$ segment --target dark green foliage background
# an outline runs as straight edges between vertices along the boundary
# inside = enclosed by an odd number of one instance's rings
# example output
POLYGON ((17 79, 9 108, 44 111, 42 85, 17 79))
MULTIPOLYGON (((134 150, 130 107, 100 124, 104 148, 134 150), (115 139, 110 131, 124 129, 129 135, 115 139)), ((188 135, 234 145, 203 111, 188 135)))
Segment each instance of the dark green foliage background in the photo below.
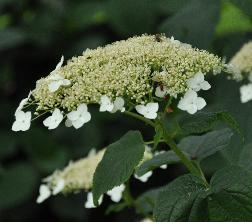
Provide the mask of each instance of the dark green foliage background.
MULTIPOLYGON (((101 148, 117 140, 130 129, 142 131, 145 140, 152 139, 153 132, 148 129, 144 124, 134 121, 127 117, 122 118, 118 115, 102 114, 92 109, 92 121, 78 131, 61 127, 49 133, 42 125, 40 120, 33 124, 30 131, 23 133, 11 133, 11 125, 14 119, 14 112, 20 100, 28 94, 29 90, 35 87, 35 81, 39 78, 48 74, 56 65, 63 53, 67 59, 79 54, 87 48, 92 48, 135 35, 145 33, 153 34, 161 32, 180 40, 210 51, 228 59, 252 36, 252 0, 126 0, 0 0, 0 9, 0 123, 0 222, 25 222, 36 221, 57 222, 71 221, 75 222, 86 221, 137 221, 138 216, 132 210, 125 210, 121 213, 103 217, 105 210, 109 203, 107 198, 103 206, 95 210, 85 210, 83 206, 86 197, 83 193, 76 195, 54 197, 39 206, 35 203, 41 178, 45 177, 57 168, 65 166, 70 159, 77 159, 85 155, 93 147, 101 148)), ((245 104, 239 102, 239 84, 220 76, 215 79, 210 79, 213 88, 205 96, 209 105, 205 110, 212 111, 227 110, 235 116, 244 131, 246 144, 252 141, 252 102, 245 104)), ((251 144, 244 147, 238 135, 234 135, 231 144, 222 151, 208 158, 202 162, 205 172, 210 176, 218 169, 231 164, 239 164, 251 169, 252 148, 251 144)), ((147 189, 161 186, 178 176, 185 173, 184 169, 180 165, 169 167, 167 171, 158 170, 146 185, 132 180, 131 185, 134 197, 147 189)))

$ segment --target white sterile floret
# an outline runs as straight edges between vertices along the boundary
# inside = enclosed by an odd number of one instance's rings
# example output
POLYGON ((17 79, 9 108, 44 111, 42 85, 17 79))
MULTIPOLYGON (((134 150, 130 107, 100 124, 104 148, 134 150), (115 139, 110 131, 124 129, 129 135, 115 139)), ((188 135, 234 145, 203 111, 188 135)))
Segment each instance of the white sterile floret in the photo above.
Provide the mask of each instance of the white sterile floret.
POLYGON ((182 97, 178 104, 178 108, 182 110, 186 111, 190 114, 194 114, 195 113, 199 110, 203 109, 206 105, 206 101, 203 98, 199 97, 198 96, 196 92, 190 89, 185 93, 184 97, 182 97))
POLYGON ((15 117, 16 119, 12 126, 12 130, 15 131, 25 131, 29 129, 31 124, 31 113, 30 111, 28 112, 18 111, 15 113, 15 117))
MULTIPOLYGON (((87 201, 85 203, 85 208, 96 208, 96 207, 93 202, 93 196, 92 192, 89 192, 87 195, 87 201)), ((99 206, 101 204, 103 200, 103 196, 101 196, 98 201, 99 206)))
POLYGON ((147 182, 150 177, 151 177, 153 173, 154 172, 150 171, 148 172, 143 175, 139 177, 135 174, 134 177, 142 182, 147 182))
POLYGON ((251 100, 252 100, 252 83, 249 84, 245 85, 244 85, 240 87, 240 95, 241 93, 240 98, 242 103, 245 103, 251 100))
POLYGON ((47 199, 51 196, 51 192, 48 186, 44 184, 42 184, 39 189, 39 195, 36 201, 38 204, 43 202, 43 201, 47 199))
POLYGON ((43 124, 47 127, 48 127, 49 130, 57 128, 59 124, 60 124, 63 119, 64 118, 62 113, 61 112, 57 107, 56 110, 55 108, 51 116, 47 117, 43 122, 43 124))
POLYGON ((60 87, 61 86, 67 86, 71 84, 71 81, 68 80, 63 77, 59 74, 57 74, 57 73, 53 75, 48 78, 48 80, 51 82, 48 84, 48 88, 50 92, 54 92, 58 90, 60 87))
POLYGON ((99 111, 101 112, 105 112, 106 111, 111 112, 113 110, 114 106, 113 102, 111 100, 108 96, 104 95, 102 97, 101 95, 100 102, 100 107, 99 111))
POLYGON ((157 116, 157 112, 159 108, 159 107, 158 103, 148 103, 145 105, 137 105, 135 108, 138 113, 142 115, 146 118, 151 119, 155 119, 157 116))
POLYGON ((107 195, 109 195, 112 201, 117 203, 120 202, 120 201, 122 197, 122 195, 125 189, 125 185, 123 183, 122 185, 114 187, 113 189, 107 192, 107 195))
POLYGON ((18 111, 22 111, 22 110, 27 103, 32 93, 32 91, 30 91, 27 97, 27 98, 22 99, 18 107, 15 112, 15 115, 18 111))
POLYGON ((168 94, 168 90, 167 87, 164 86, 160 87, 162 86, 158 86, 155 91, 155 96, 160 97, 158 98, 163 98, 168 94))
POLYGON ((194 75, 196 76, 194 76, 187 81, 187 84, 189 88, 197 92, 197 91, 204 90, 208 90, 212 87, 211 86, 208 82, 204 80, 204 74, 200 72, 199 72, 194 75))
POLYGON ((65 182, 63 178, 62 180, 61 177, 57 182, 56 186, 53 188, 52 193, 53 195, 57 195, 59 193, 63 190, 65 186, 65 182))
POLYGON ((83 103, 79 105, 76 111, 73 111, 67 114, 67 119, 65 125, 68 127, 72 126, 72 124, 75 129, 78 129, 83 126, 83 125, 91 120, 91 115, 88 111, 87 105, 83 103))
POLYGON ((125 110, 124 103, 125 105, 124 99, 121 97, 117 97, 115 100, 113 105, 115 106, 113 107, 112 111, 109 112, 114 113, 118 111, 124 112, 125 110))
POLYGON ((52 71, 47 79, 49 80, 48 88, 50 92, 54 92, 58 90, 60 86, 67 86, 71 84, 72 83, 68 80, 62 77, 58 72, 62 65, 64 61, 64 57, 62 56, 60 61, 57 65, 55 69, 55 70, 52 71))

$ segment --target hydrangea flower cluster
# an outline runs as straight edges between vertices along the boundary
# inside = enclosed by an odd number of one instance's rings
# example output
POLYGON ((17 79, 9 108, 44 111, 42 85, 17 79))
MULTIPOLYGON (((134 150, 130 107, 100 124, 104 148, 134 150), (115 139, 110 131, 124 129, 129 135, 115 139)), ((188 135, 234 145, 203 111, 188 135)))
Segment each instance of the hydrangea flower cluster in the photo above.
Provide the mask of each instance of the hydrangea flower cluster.
POLYGON ((161 98, 171 97, 175 98, 183 96, 179 103, 178 108, 192 114, 203 108, 206 104, 203 98, 198 97, 197 92, 200 90, 206 90, 210 89, 210 84, 204 80, 204 75, 210 72, 216 74, 222 71, 225 67, 220 58, 203 50, 199 50, 172 38, 168 38, 162 35, 157 39, 155 36, 143 35, 101 47, 94 50, 87 49, 82 56, 74 57, 63 67, 64 57, 62 57, 59 63, 53 71, 48 76, 37 81, 35 89, 30 93, 28 97, 21 102, 15 114, 16 120, 12 128, 15 131, 24 131, 29 129, 32 116, 31 111, 25 112, 22 110, 31 104, 36 104, 36 110, 35 115, 41 115, 47 113, 52 113, 42 122, 49 130, 54 129, 65 119, 65 125, 68 127, 72 126, 78 129, 91 120, 91 115, 88 110, 88 105, 95 104, 100 104, 99 111, 114 113, 119 111, 124 112, 130 109, 135 108, 138 113, 148 119, 156 119, 158 115, 159 104, 156 101, 161 98))
MULTIPOLYGON (((104 154, 105 148, 97 153, 94 149, 89 152, 87 157, 74 162, 70 162, 70 163, 66 168, 61 171, 57 170, 50 176, 44 179, 44 183, 40 187, 39 191, 39 195, 37 199, 37 203, 41 203, 52 195, 56 195, 60 193, 72 193, 78 192, 81 190, 90 191, 92 188, 92 183, 95 170, 98 164, 101 160, 104 154)), ((123 193, 125 189, 125 185, 121 184, 120 186, 115 187, 106 193, 110 197, 112 201, 118 203, 122 198, 123 193)), ((144 154, 143 159, 139 165, 152 158, 153 156, 152 152, 150 147, 146 146, 144 154)), ((94 208, 92 192, 87 192, 87 200, 85 204, 85 208, 94 208)), ((151 171, 140 177, 134 177, 142 182, 147 182, 153 171, 151 171)), ((100 196, 99 203, 101 204, 103 200, 103 196, 100 196)))
POLYGON ((241 76, 240 80, 246 78, 251 82, 245 85, 241 86, 240 90, 241 100, 242 103, 245 103, 251 100, 252 100, 252 41, 251 41, 247 43, 243 45, 243 46, 234 56, 230 61, 230 65, 234 67, 236 71, 235 75, 237 76, 241 76))

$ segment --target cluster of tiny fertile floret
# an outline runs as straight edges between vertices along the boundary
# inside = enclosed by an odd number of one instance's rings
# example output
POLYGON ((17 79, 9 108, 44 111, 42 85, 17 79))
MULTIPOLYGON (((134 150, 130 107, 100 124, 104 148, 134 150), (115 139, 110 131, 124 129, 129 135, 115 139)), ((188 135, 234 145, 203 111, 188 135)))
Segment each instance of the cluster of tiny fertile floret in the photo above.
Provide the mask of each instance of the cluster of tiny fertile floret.
POLYGON ((100 47, 94 50, 86 50, 82 56, 71 58, 64 67, 63 65, 64 59, 63 55, 57 66, 48 76, 37 81, 36 88, 29 93, 28 97, 22 100, 15 112, 15 121, 12 126, 12 131, 24 131, 28 130, 33 119, 31 111, 24 111, 30 104, 36 104, 36 110, 35 115, 42 115, 49 112, 53 114, 44 119, 43 124, 50 130, 57 128, 64 119, 67 127, 73 126, 77 130, 91 120, 91 114, 88 110, 88 105, 93 104, 100 104, 99 111, 114 113, 119 111, 128 114, 134 108, 141 115, 148 119, 156 119, 158 115, 159 107, 158 101, 163 101, 160 99, 175 98, 180 97, 178 108, 187 112, 193 114, 205 107, 207 103, 204 99, 198 96, 199 90, 208 90, 212 87, 205 79, 205 75, 210 72, 217 74, 226 69, 227 65, 222 62, 220 58, 203 50, 192 48, 189 44, 185 44, 171 38, 167 38, 162 35, 156 35, 152 36, 144 35, 143 36, 130 38, 124 41, 119 41, 104 47, 100 47))
POLYGON ((247 79, 251 82, 249 83, 241 86, 240 89, 240 98, 242 103, 246 103, 252 100, 252 41, 250 41, 242 46, 242 47, 234 56, 230 61, 230 66, 234 68, 232 69, 235 70, 234 74, 234 78, 239 80, 246 79, 247 79), (239 77, 241 78, 236 78, 239 77))
POLYGON ((105 150, 102 150, 97 153, 91 154, 89 156, 74 162, 70 162, 69 164, 64 170, 60 171, 56 171, 49 177, 44 180, 49 183, 52 188, 56 186, 58 181, 60 180, 64 180, 64 189, 61 191, 66 193, 74 191, 83 190, 90 190, 92 187, 93 176, 96 168, 98 164, 101 160, 104 154, 105 150))
POLYGON ((147 103, 149 95, 154 91, 153 79, 168 88, 168 94, 174 96, 187 91, 187 80, 194 76, 198 72, 207 73, 211 71, 220 70, 223 64, 219 58, 203 50, 194 49, 189 45, 162 36, 158 39, 154 36, 142 35, 144 36, 130 38, 124 41, 119 41, 104 47, 100 47, 94 50, 86 50, 82 56, 74 57, 64 66, 59 69, 60 74, 66 79, 71 81, 71 86, 60 88, 56 93, 51 93, 48 89, 48 77, 39 80, 35 89, 33 95, 38 103, 38 109, 43 110, 50 108, 61 107, 70 111, 77 107, 81 103, 99 103, 101 96, 105 95, 112 99, 120 96, 137 103, 147 103))
MULTIPOLYGON (((59 193, 74 193, 78 192, 82 190, 89 191, 92 189, 93 183, 93 179, 95 171, 104 154, 106 149, 102 149, 101 151, 97 152, 95 150, 91 150, 88 155, 88 156, 79 160, 72 162, 62 170, 56 170, 54 173, 43 180, 44 183, 40 186, 40 193, 37 199, 37 203, 41 203, 52 195, 56 195, 59 193)), ((114 202, 118 202, 122 199, 122 194, 125 188, 124 183, 119 186, 115 187, 107 193, 111 198, 114 202)), ((146 146, 143 158, 139 165, 152 158, 153 155, 150 148, 146 146)), ((134 177, 142 182, 146 182, 152 174, 151 171, 139 177, 136 176, 134 177)), ((88 200, 85 204, 87 208, 94 208, 91 192, 88 192, 88 200)), ((167 166, 163 166, 161 168, 165 170, 167 166)))
POLYGON ((230 64, 236 68, 238 72, 240 72, 244 77, 248 77, 248 78, 252 83, 252 41, 251 41, 247 43, 243 45, 243 46, 234 56, 230 61, 230 64))

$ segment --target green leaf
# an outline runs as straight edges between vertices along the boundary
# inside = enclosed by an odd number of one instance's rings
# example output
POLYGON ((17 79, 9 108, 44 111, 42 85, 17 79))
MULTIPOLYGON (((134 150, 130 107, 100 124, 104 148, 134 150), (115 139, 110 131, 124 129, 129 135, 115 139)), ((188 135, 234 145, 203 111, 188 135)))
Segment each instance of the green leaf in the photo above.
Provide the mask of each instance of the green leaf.
POLYGON ((190 217, 191 211, 195 206, 195 201, 199 195, 201 195, 202 191, 207 190, 200 179, 192 175, 185 175, 176 179, 162 189, 159 194, 156 203, 154 210, 154 217, 156 222, 175 222, 177 221, 182 222, 186 222, 190 221, 195 222, 197 221, 189 219, 190 217))
POLYGON ((230 129, 226 128, 227 129, 224 129, 213 131, 201 136, 190 136, 182 139, 178 145, 179 148, 190 155, 192 159, 196 159, 200 161, 209 156, 224 148, 229 144, 230 140, 233 135, 232 131, 230 129))
POLYGON ((247 15, 252 16, 252 0, 229 0, 233 3, 247 14, 247 15))
POLYGON ((141 176, 148 172, 149 171, 153 170, 165 164, 175 164, 180 162, 180 160, 177 156, 173 151, 169 151, 155 155, 152 159, 146 161, 142 164, 139 167, 136 171, 137 176, 141 176))
POLYGON ((25 163, 19 163, 15 165, 14 165, 9 168, 5 169, 0 175, 0 209, 9 208, 16 206, 22 203, 32 197, 32 196, 37 184, 38 176, 32 166, 29 165, 25 163))
POLYGON ((252 23, 250 20, 249 16, 248 16, 241 11, 238 7, 229 2, 225 2, 222 9, 221 16, 219 23, 216 28, 216 35, 221 36, 239 32, 247 32, 252 30, 252 23))
POLYGON ((137 213, 144 215, 152 214, 153 212, 156 201, 157 198, 159 193, 161 190, 161 188, 156 188, 147 191, 142 194, 136 199, 135 203, 137 207, 136 208, 137 213))
POLYGON ((209 214, 212 222, 221 222, 225 221, 234 222, 250 222, 252 217, 252 175, 243 169, 236 166, 232 166, 220 170, 215 174, 211 180, 212 193, 208 198, 209 214))
POLYGON ((124 135, 121 139, 114 143, 108 146, 102 160, 100 162, 97 167, 94 175, 93 184, 93 194, 94 202, 97 206, 99 197, 103 194, 115 187, 120 185, 128 180, 132 174, 135 168, 139 163, 143 157, 144 152, 145 148, 144 147, 144 143, 141 135, 139 131, 130 131, 124 135))
POLYGON ((252 174, 237 166, 233 166, 218 170, 211 180, 210 187, 206 188, 199 179, 191 175, 185 175, 178 178, 163 188, 158 195, 154 212, 154 216, 157 222, 210 222, 250 222, 252 217, 252 174))
POLYGON ((192 0, 189 4, 173 16, 167 18, 161 26, 160 31, 165 33, 169 36, 173 36, 181 41, 192 44, 197 47, 205 49, 209 47, 213 39, 215 27, 219 19, 220 9, 220 0, 204 0, 206 1, 198 0, 192 0), (196 14, 198 16, 192 16, 196 14))
POLYGON ((252 171, 252 143, 248 143, 250 144, 245 145, 243 148, 239 157, 238 164, 246 169, 250 171, 252 171))
POLYGON ((179 124, 181 129, 181 133, 185 135, 195 134, 199 134, 212 130, 217 123, 219 122, 223 122, 226 124, 240 135, 243 140, 244 136, 240 127, 236 120, 232 117, 232 115, 225 111, 220 111, 218 112, 200 112, 192 116, 187 116, 183 118, 179 121, 179 124))

